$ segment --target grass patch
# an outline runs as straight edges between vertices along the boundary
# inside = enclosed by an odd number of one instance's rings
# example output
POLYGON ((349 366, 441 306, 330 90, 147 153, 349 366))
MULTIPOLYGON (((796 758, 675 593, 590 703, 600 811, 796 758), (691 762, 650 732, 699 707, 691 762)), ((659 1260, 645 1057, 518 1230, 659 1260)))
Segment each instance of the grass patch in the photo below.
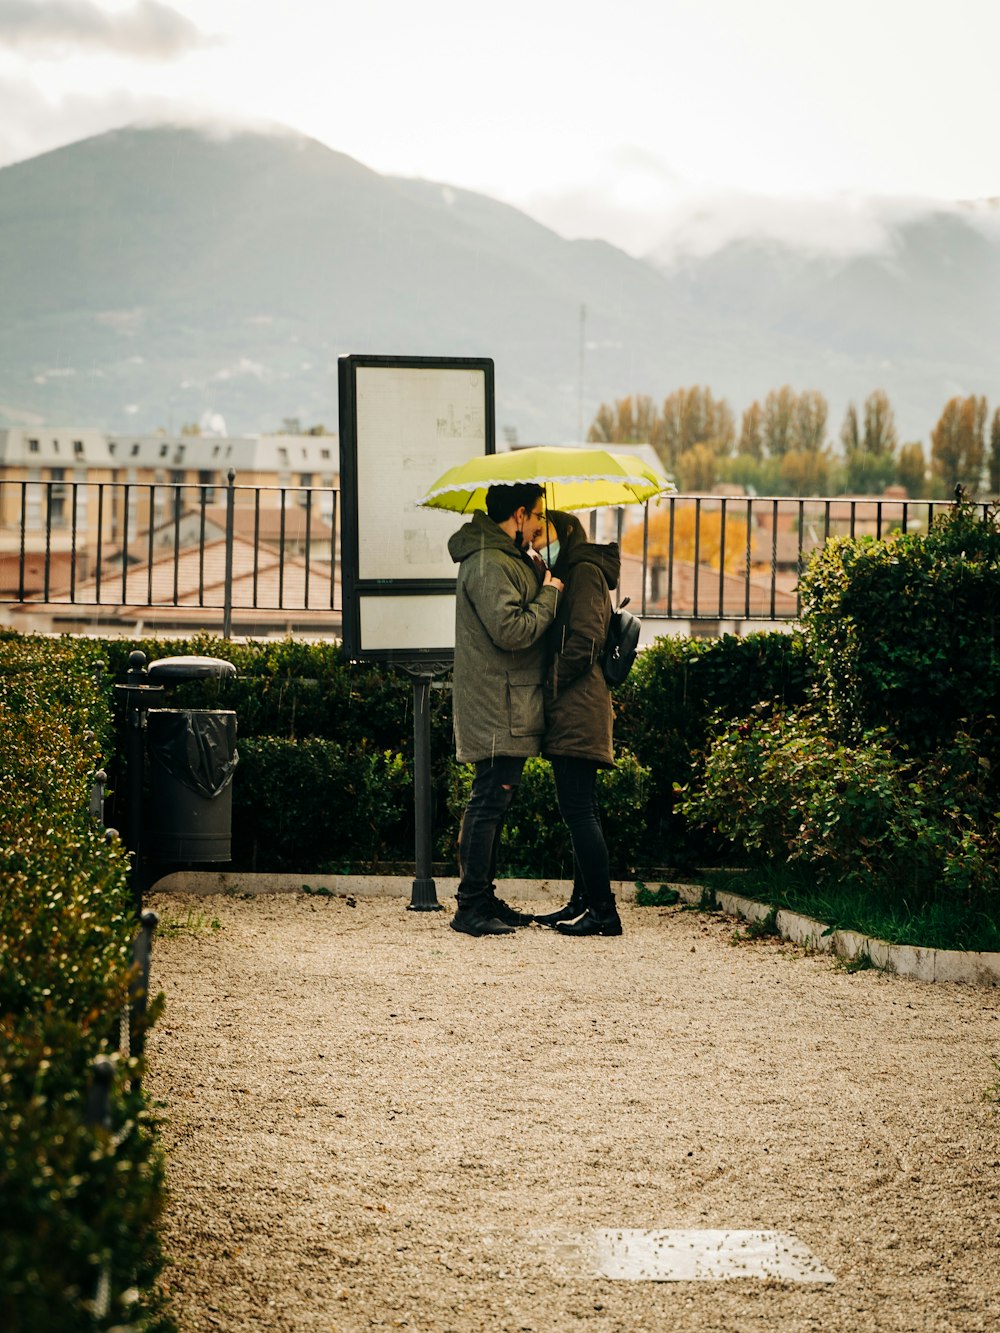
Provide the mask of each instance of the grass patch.
POLYGON ((812 868, 770 865, 737 871, 717 870, 704 872, 713 892, 730 892, 764 902, 778 908, 787 908, 826 923, 830 928, 856 931, 890 943, 920 947, 983 951, 1000 951, 1000 899, 996 915, 943 898, 920 902, 890 902, 871 884, 857 881, 825 882, 812 868))
POLYGON ((189 909, 186 916, 182 919, 161 920, 156 929, 157 935, 170 938, 185 934, 192 934, 207 930, 217 931, 222 928, 221 921, 216 917, 208 918, 202 913, 189 909))
POLYGON ((998 1078, 985 1089, 983 1093, 983 1100, 989 1104, 1000 1107, 1000 1061, 994 1059, 993 1062, 998 1078))
POLYGON ((872 969, 876 966, 867 951, 862 950, 852 957, 836 956, 833 965, 835 970, 848 974, 852 974, 872 969))
POLYGON ((655 889, 651 888, 642 881, 635 881, 636 891, 634 901, 638 906, 655 906, 660 907, 676 905, 680 898, 679 891, 665 884, 661 884, 655 889))

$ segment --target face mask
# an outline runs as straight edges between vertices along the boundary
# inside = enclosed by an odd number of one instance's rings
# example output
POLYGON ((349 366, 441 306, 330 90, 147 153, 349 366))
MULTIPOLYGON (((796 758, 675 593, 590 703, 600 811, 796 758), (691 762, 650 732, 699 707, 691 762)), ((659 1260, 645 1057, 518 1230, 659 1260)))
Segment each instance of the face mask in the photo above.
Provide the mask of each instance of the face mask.
POLYGON ((555 565, 559 555, 560 549, 560 543, 558 539, 550 542, 547 548, 545 556, 546 562, 550 568, 555 565))

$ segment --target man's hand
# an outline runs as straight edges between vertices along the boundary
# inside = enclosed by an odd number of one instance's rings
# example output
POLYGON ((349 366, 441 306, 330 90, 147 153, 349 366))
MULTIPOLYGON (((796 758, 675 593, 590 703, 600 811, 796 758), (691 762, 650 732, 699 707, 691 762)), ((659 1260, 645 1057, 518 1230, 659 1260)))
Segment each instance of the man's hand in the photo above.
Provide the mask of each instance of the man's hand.
POLYGON ((546 568, 542 586, 552 586, 559 592, 564 591, 564 584, 562 580, 553 576, 550 570, 546 568))

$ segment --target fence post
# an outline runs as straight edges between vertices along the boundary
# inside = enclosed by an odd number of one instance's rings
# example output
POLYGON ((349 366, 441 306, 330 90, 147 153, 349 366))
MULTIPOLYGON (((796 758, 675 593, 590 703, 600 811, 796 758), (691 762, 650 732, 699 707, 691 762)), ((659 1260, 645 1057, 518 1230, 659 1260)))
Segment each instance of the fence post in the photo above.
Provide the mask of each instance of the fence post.
POLYGON ((158 915, 149 909, 141 914, 139 927, 133 939, 133 962, 138 971, 131 982, 129 1001, 130 1025, 130 1054, 141 1057, 144 1051, 152 943, 153 933, 158 923, 158 915))
POLYGON ((235 496, 235 470, 231 467, 228 472, 225 550, 225 572, 223 637, 226 641, 232 637, 233 570, 234 512, 235 496))

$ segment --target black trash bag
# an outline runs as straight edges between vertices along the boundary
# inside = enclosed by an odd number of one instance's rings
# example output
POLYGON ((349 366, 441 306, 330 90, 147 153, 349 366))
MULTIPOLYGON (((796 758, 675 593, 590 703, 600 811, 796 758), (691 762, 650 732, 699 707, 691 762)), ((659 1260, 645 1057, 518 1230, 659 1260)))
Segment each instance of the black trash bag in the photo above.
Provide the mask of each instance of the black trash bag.
POLYGON ((208 799, 217 797, 232 780, 238 757, 236 746, 236 715, 235 711, 156 709, 147 713, 147 738, 150 759, 158 763, 174 778, 194 792, 208 799))

